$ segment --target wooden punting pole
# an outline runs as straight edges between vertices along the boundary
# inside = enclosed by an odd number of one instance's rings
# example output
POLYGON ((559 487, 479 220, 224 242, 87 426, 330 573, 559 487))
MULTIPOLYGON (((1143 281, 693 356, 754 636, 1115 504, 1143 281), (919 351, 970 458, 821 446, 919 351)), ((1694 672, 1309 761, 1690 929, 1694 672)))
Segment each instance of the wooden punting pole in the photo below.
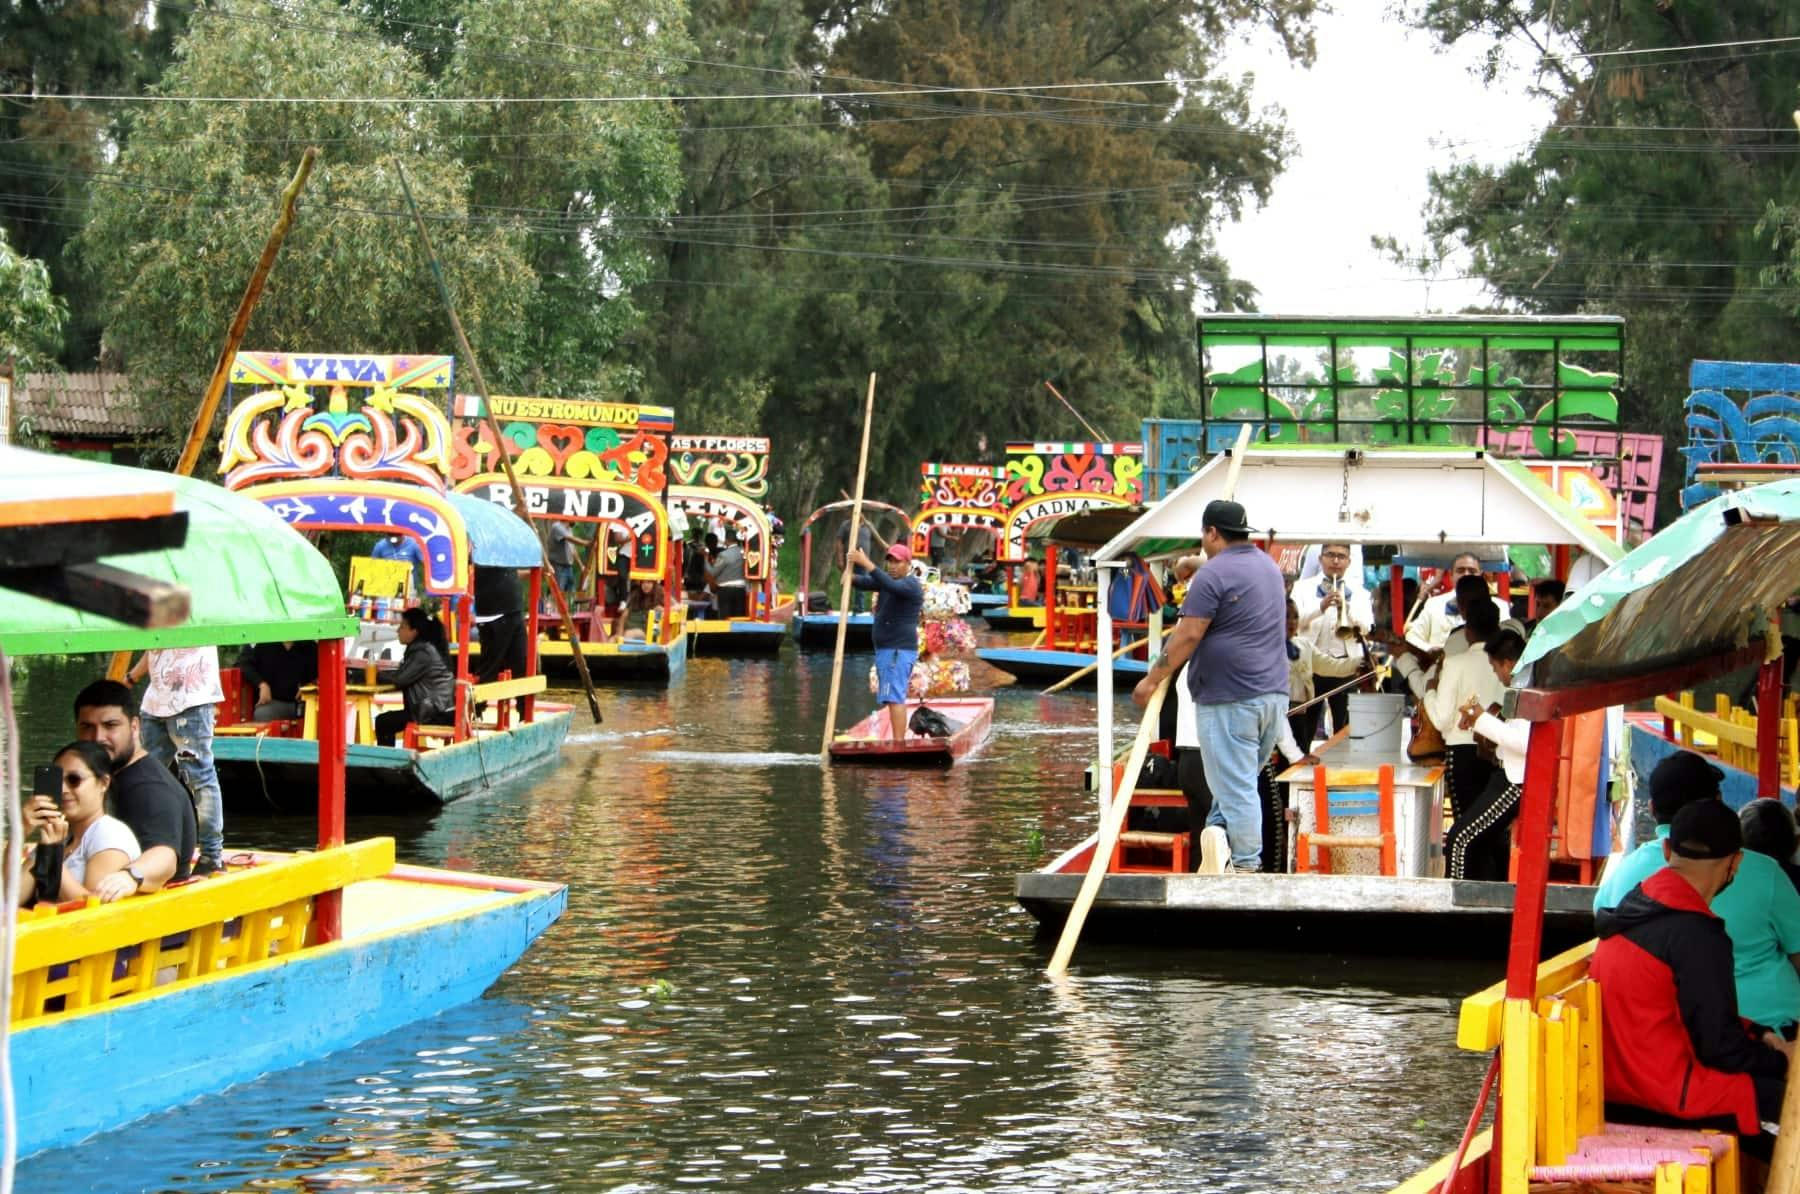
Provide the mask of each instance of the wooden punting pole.
MULTIPOLYGON (((575 629, 567 598, 551 565, 546 529, 531 516, 525 493, 514 472, 510 454, 503 448, 496 453, 510 487, 516 511, 538 538, 541 553, 540 570, 547 579, 571 649, 571 654, 595 723, 601 723, 603 718, 581 644, 581 638, 575 629)), ((439 291, 460 352, 469 365, 482 406, 483 416, 497 445, 505 442, 493 411, 489 392, 478 361, 461 323, 440 264, 404 170, 396 159, 394 164, 419 235, 423 251, 439 291)), ((466 658, 469 643, 463 639, 463 653, 466 658)))
MULTIPOLYGON (((278 216, 238 305, 174 471, 178 476, 191 476, 208 436, 234 360, 246 332, 249 319, 262 294, 276 257, 293 222, 298 197, 309 177, 319 152, 316 147, 308 147, 303 152, 294 176, 282 193, 278 216)), ((129 667, 131 652, 123 651, 114 654, 108 669, 109 678, 123 681, 129 667)))
POLYGON ((876 374, 872 372, 869 377, 856 482, 841 579, 837 629, 827 711, 821 745, 821 760, 828 762, 830 746, 836 731, 836 717, 841 684, 842 663, 846 645, 852 575, 854 570, 848 556, 858 546, 876 379, 876 374))

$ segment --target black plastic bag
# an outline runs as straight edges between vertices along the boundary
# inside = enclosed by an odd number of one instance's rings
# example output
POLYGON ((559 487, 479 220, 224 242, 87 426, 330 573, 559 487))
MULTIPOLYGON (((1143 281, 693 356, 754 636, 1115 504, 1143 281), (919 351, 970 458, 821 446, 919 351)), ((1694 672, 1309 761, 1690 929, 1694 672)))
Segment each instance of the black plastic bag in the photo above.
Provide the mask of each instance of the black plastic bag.
POLYGON ((911 732, 924 736, 939 738, 949 737, 954 731, 954 726, 939 712, 922 704, 914 710, 907 726, 911 732))

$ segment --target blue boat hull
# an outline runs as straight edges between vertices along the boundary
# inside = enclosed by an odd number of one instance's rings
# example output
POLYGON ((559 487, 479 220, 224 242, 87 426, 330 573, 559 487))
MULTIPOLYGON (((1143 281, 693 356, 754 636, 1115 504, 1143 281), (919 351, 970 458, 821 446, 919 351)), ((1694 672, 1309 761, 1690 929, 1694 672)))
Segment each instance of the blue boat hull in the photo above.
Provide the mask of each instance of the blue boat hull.
MULTIPOLYGON (((498 733, 424 751, 367 745, 350 745, 346 760, 346 810, 353 815, 393 813, 440 805, 473 794, 556 761, 573 714, 567 709, 542 713, 535 721, 498 733)), ((230 736, 214 738, 215 762, 227 811, 316 815, 318 802, 317 742, 305 739, 230 736)))
POLYGON ((1042 607, 1013 607, 1003 602, 981 611, 981 615, 991 629, 1010 631, 1043 629, 1044 617, 1042 607))
POLYGON ((692 653, 710 655, 776 654, 789 633, 788 628, 780 623, 734 620, 726 622, 689 623, 688 636, 692 645, 692 653))
MULTIPOLYGON (((977 649, 978 658, 1024 682, 1052 683, 1094 663, 1096 658, 1093 654, 1040 648, 993 647, 977 649)), ((1148 664, 1141 660, 1122 658, 1114 662, 1113 669, 1116 677, 1133 684, 1148 672, 1148 664)), ((1077 681, 1075 686, 1094 687, 1097 671, 1077 681)))
POLYGON ((475 999, 483 993, 566 908, 567 889, 555 888, 435 920, 318 948, 15 1031, 11 1039, 20 1155, 61 1147, 205 1094, 332 1053, 475 999))
MULTIPOLYGON (((668 644, 635 641, 584 644, 583 652, 590 678, 597 682, 637 680, 669 682, 684 674, 689 648, 685 630, 668 644)), ((574 678, 577 674, 573 655, 562 640, 545 640, 539 655, 540 668, 546 676, 574 678)))
POLYGON ((971 613, 982 614, 991 609, 1005 609, 1008 604, 1007 594, 1001 593, 971 593, 970 597, 971 613))
MULTIPOLYGON (((792 620, 792 631, 800 647, 835 647, 839 616, 835 613, 796 613, 792 620)), ((869 613, 853 614, 848 619, 845 643, 847 650, 870 650, 872 645, 873 615, 869 613)))

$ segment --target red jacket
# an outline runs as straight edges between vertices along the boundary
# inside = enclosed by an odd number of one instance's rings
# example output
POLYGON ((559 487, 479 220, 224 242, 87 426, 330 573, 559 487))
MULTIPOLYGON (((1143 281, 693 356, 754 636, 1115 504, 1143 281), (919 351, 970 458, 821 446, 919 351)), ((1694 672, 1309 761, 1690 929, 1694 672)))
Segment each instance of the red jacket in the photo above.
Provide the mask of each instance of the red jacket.
POLYGON ((1731 943, 1722 924, 1688 881, 1672 868, 1663 868, 1634 889, 1616 908, 1597 914, 1599 940, 1589 972, 1602 989, 1605 1098, 1686 1120, 1732 1115, 1743 1135, 1759 1133, 1757 1081, 1774 1082, 1776 1106, 1786 1071, 1786 1057, 1750 1035, 1737 1010, 1731 943))

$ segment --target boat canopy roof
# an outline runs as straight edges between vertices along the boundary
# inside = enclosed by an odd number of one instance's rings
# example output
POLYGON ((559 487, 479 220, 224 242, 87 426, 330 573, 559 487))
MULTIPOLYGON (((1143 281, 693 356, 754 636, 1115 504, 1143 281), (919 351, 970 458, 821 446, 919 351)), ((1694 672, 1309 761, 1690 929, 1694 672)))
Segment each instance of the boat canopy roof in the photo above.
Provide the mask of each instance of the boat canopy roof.
POLYGON ((183 547, 103 557, 102 561, 135 573, 185 586, 191 594, 190 618, 182 625, 148 631, 0 587, 0 647, 10 655, 95 652, 345 637, 356 634, 357 621, 346 614, 343 592, 328 560, 261 503, 195 479, 0 447, 0 487, 9 495, 23 489, 43 501, 78 503, 98 490, 112 490, 122 485, 138 491, 173 490, 175 510, 189 515, 187 537, 183 547))
POLYGON ((521 569, 537 568, 543 564, 543 551, 534 529, 509 507, 469 494, 451 491, 445 493, 450 505, 461 517, 466 527, 472 563, 482 566, 521 569))
POLYGON ((1719 671, 1733 666, 1732 658, 1765 633, 1769 620, 1800 585, 1800 478, 1781 480, 1723 495, 1695 508, 1612 564, 1547 615, 1531 637, 1520 665, 1533 664, 1530 688, 1554 689, 1625 680, 1717 659, 1719 671))
MULTIPOLYGON (((1498 458, 1478 450, 1431 447, 1364 448, 1329 445, 1276 448, 1252 445, 1245 453, 1234 497, 1245 506, 1251 527, 1289 543, 1346 542, 1457 549, 1523 544, 1578 546, 1607 564, 1619 558, 1624 550, 1533 475, 1521 461, 1498 458)), ((1096 561, 1116 560, 1131 552, 1149 559, 1193 552, 1200 542, 1202 513, 1209 502, 1224 496, 1230 453, 1219 453, 1166 498, 1134 520, 1095 553, 1096 561)))
MULTIPOLYGON (((847 514, 855 503, 850 498, 821 506, 810 514, 800 530, 802 534, 809 533, 816 521, 829 514, 841 511, 847 514)), ((862 503, 865 508, 889 512, 911 527, 911 516, 901 509, 888 503, 865 498, 862 503)))

